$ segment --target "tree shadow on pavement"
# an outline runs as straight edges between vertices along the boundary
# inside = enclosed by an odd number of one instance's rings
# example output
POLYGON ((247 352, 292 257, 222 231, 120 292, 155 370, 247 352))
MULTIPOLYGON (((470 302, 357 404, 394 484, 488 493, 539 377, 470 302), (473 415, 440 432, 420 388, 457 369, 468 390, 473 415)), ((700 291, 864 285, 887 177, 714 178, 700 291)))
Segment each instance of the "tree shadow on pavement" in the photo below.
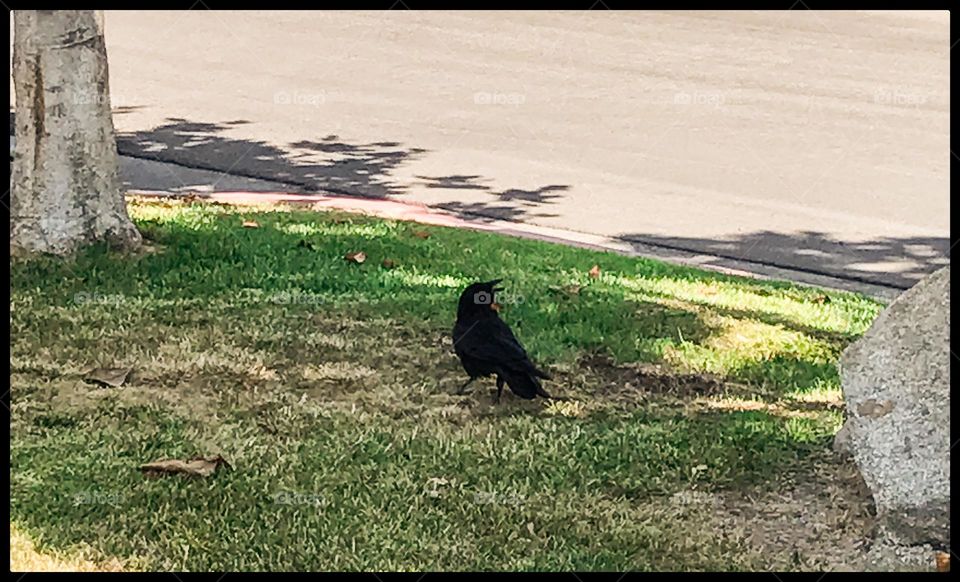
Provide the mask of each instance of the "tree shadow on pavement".
POLYGON ((322 190, 338 193, 374 197, 402 194, 405 188, 390 178, 391 170, 408 160, 423 154, 428 150, 417 148, 403 148, 400 143, 386 141, 356 144, 345 143, 337 135, 327 135, 316 141, 300 140, 281 148, 263 141, 231 138, 226 134, 231 128, 249 123, 243 120, 216 123, 194 122, 179 118, 170 118, 167 123, 147 131, 118 133, 118 148, 121 154, 180 164, 192 168, 222 172, 250 178, 283 182, 308 192, 322 190))
POLYGON ((569 185, 549 185, 533 189, 512 188, 496 190, 485 184, 486 180, 479 175, 454 175, 437 177, 415 176, 419 182, 410 183, 394 178, 394 170, 429 153, 426 149, 406 146, 396 141, 381 141, 366 143, 349 143, 336 135, 328 135, 316 140, 301 140, 280 146, 257 140, 239 139, 228 136, 232 128, 248 124, 244 119, 215 123, 195 122, 180 118, 168 118, 166 123, 150 130, 118 133, 118 150, 124 155, 177 164, 189 168, 219 172, 247 178, 280 182, 301 193, 324 192, 354 196, 380 198, 403 195, 413 187, 486 191, 493 197, 490 201, 454 202, 436 205, 472 220, 506 219, 519 221, 525 218, 556 216, 536 211, 539 206, 553 203, 569 185))
POLYGON ((468 202, 458 201, 439 203, 434 206, 462 216, 470 220, 481 222, 490 222, 497 220, 518 221, 525 218, 545 218, 559 216, 555 214, 536 211, 540 206, 553 203, 562 196, 553 192, 569 191, 570 185, 549 185, 534 189, 525 189, 513 188, 497 191, 484 184, 481 178, 475 175, 452 175, 435 177, 417 176, 422 186, 431 189, 470 190, 484 191, 494 197, 489 201, 476 201, 468 202))
POLYGON ((950 240, 945 237, 880 237, 860 242, 841 241, 821 232, 809 231, 794 234, 760 231, 722 239, 686 237, 669 237, 651 234, 635 233, 621 235, 616 239, 632 244, 638 251, 647 245, 695 253, 703 253, 726 259, 758 263, 901 289, 909 288, 929 273, 949 264, 950 240))

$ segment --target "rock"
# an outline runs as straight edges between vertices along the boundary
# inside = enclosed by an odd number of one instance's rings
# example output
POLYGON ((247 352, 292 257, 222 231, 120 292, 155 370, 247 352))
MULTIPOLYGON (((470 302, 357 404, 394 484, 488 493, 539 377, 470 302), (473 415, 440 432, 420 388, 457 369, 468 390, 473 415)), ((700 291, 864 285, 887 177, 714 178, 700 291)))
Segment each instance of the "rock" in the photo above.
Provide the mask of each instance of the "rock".
POLYGON ((878 519, 894 543, 905 545, 931 544, 949 546, 950 484, 949 480, 950 426, 949 363, 949 266, 932 274, 901 295, 882 312, 864 336, 846 349, 841 358, 840 367, 847 419, 834 444, 835 449, 851 453, 875 501, 878 519))
POLYGON ((851 439, 851 434, 850 423, 845 423, 834 436, 833 443, 833 450, 838 453, 852 456, 853 454, 851 439))
POLYGON ((862 570, 869 572, 903 572, 907 571, 920 572, 930 572, 937 571, 938 563, 937 559, 939 552, 928 544, 908 546, 897 544, 890 541, 890 536, 882 532, 877 541, 873 543, 864 556, 862 570))

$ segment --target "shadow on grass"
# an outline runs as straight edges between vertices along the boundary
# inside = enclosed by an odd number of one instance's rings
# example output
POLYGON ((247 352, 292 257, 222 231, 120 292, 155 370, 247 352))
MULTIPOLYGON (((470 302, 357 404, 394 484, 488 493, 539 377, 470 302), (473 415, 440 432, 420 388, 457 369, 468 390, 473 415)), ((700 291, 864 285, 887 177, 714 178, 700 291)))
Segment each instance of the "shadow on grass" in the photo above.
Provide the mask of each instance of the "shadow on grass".
MULTIPOLYGON (((501 536, 487 536, 494 519, 557 541, 538 549, 546 568, 587 564, 579 549, 599 531, 606 532, 607 570, 638 564, 637 548, 659 544, 643 565, 705 527, 696 517, 642 513, 676 491, 761 487, 825 447, 833 418, 785 418, 761 410, 701 411, 682 406, 651 406, 667 399, 651 382, 676 380, 696 398, 696 378, 633 376, 648 396, 624 410, 612 410, 599 384, 629 380, 563 357, 590 349, 660 362, 658 349, 640 350, 637 342, 706 346, 718 330, 697 310, 629 297, 617 277, 681 277, 708 283, 755 284, 685 268, 466 231, 331 213, 265 212, 206 204, 132 204, 133 215, 158 250, 132 259, 93 249, 69 263, 54 260, 18 261, 11 264, 12 316, 11 515, 59 549, 89 543, 105 555, 145 558, 154 569, 319 569, 346 559, 343 568, 393 568, 394 547, 402 543, 406 565, 447 566, 442 549, 451 532, 475 541, 479 567, 503 547, 501 536), (564 367, 555 385, 581 403, 596 404, 600 413, 576 417, 548 414, 544 401, 522 402, 509 396, 493 407, 484 388, 464 397, 451 394, 463 377, 448 342, 457 296, 466 282, 492 274, 506 275, 522 300, 508 305, 503 314, 539 361, 564 367), (220 451, 236 468, 202 480, 143 479, 138 464, 161 458, 183 458, 220 451), (56 378, 42 390, 26 389, 58 371, 83 369, 92 358, 113 358, 139 366, 128 385, 110 391, 56 378), (479 506, 476 495, 508 490, 518 506, 479 506), (330 535, 288 536, 296 531, 349 532, 363 544, 330 535), (317 502, 307 507, 277 501, 277 492, 317 502), (591 279, 585 273, 596 260, 611 277, 591 279), (344 252, 366 251, 364 264, 346 262, 344 252), (78 292, 110 302, 77 303, 78 292), (562 289, 573 281, 583 285, 575 294, 562 289), (435 484, 437 495, 424 494, 425 482, 435 484), (244 219, 256 220, 259 228, 241 228, 244 219), (385 256, 397 261, 393 269, 380 265, 385 256), (189 554, 183 551, 182 539, 193 540, 189 554)), ((784 357, 777 383, 817 362, 784 357)), ((757 290, 780 294, 784 286, 756 281, 757 290)), ((737 373, 763 375, 763 362, 737 373)), ((509 551, 500 558, 506 565, 519 563, 509 551)))
MULTIPOLYGON (((182 205, 176 219, 141 218, 138 222, 146 238, 163 249, 135 260, 121 260, 94 249, 71 264, 43 260, 12 265, 13 281, 38 285, 68 304, 79 293, 147 299, 196 311, 191 322, 215 323, 201 312, 206 305, 260 301, 303 311, 334 313, 340 310, 351 318, 392 318, 446 337, 453 322, 455 302, 461 288, 472 280, 492 276, 513 276, 508 290, 525 298, 523 302, 507 306, 504 316, 534 356, 547 362, 575 359, 577 354, 597 352, 614 356, 617 362, 663 363, 665 350, 688 346, 711 351, 710 341, 722 332, 714 321, 719 316, 758 321, 795 331, 838 350, 854 339, 854 334, 830 333, 765 311, 727 308, 693 302, 661 292, 649 295, 658 299, 640 300, 619 285, 598 280, 572 296, 557 287, 569 282, 568 273, 585 271, 593 261, 602 259, 607 273, 632 273, 639 267, 644 276, 681 278, 706 284, 727 283, 756 290, 759 295, 784 292, 783 283, 744 281, 727 276, 607 254, 594 254, 579 249, 557 248, 547 253, 542 244, 452 229, 426 229, 436 234, 426 239, 413 235, 422 225, 327 213, 263 212, 212 205, 182 205), (365 251, 368 261, 361 266, 344 260, 346 253, 365 251), (241 228, 243 219, 256 219, 260 228, 241 228), (380 262, 389 257, 396 267, 384 268, 380 262)), ((810 387, 820 380, 836 381, 835 364, 815 355, 775 352, 757 360, 744 355, 729 364, 721 379, 761 385, 780 395, 810 387)), ((164 325, 175 325, 185 312, 158 307, 154 315, 164 325)), ((443 349, 432 339, 421 348, 428 351, 443 349)), ((790 293, 817 295, 817 290, 790 289, 790 293)), ((303 353, 288 362, 294 367, 303 353)))

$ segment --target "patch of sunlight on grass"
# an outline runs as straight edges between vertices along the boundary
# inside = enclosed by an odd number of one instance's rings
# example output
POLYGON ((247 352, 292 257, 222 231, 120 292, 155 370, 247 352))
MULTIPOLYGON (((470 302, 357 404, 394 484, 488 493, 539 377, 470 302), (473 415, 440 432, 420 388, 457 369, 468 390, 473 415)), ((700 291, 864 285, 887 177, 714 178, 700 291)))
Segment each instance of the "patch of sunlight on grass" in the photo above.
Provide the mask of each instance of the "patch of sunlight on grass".
POLYGON ((131 571, 130 565, 125 566, 115 558, 95 560, 92 557, 93 552, 89 550, 82 550, 73 555, 52 554, 38 550, 36 542, 18 528, 15 524, 10 523, 10 569, 14 572, 110 572, 131 571))
POLYGON ((791 399, 796 401, 834 405, 838 405, 843 403, 843 395, 841 387, 837 383, 824 380, 805 390, 796 392, 790 395, 791 399))
POLYGON ((134 220, 143 221, 150 221, 163 223, 177 220, 182 214, 182 209, 170 208, 154 205, 144 205, 132 204, 128 206, 128 211, 130 215, 134 220))
POLYGON ((574 401, 567 401, 551 400, 544 410, 545 414, 553 416, 560 416, 572 418, 578 418, 583 417, 586 413, 585 408, 582 402, 574 401))
POLYGON ((750 355, 754 358, 761 357, 768 357, 784 351, 789 351, 791 347, 805 341, 803 334, 786 330, 781 327, 767 324, 753 320, 724 317, 717 319, 722 331, 711 336, 704 345, 720 351, 731 351, 750 355))
POLYGON ((779 405, 762 401, 737 398, 710 399, 702 398, 694 401, 694 405, 698 405, 713 411, 728 412, 759 411, 763 411, 775 416, 787 418, 797 418, 816 419, 821 415, 815 411, 791 410, 779 405))
POLYGON ((358 236, 368 238, 376 238, 389 236, 395 234, 397 228, 396 224, 383 222, 358 224, 346 222, 339 224, 297 223, 293 224, 275 224, 276 229, 287 234, 306 236, 320 235, 325 236, 358 236))
MULTIPOLYGON (((704 306, 727 309, 739 312, 752 311, 779 317, 787 322, 825 331, 841 333, 862 333, 883 306, 875 302, 860 316, 852 317, 849 311, 830 303, 818 303, 814 298, 827 296, 820 289, 800 290, 794 289, 774 290, 758 287, 754 290, 745 290, 743 283, 718 280, 709 281, 662 277, 652 278, 639 276, 631 277, 618 276, 609 279, 626 288, 650 296, 666 296, 704 306)), ((846 296, 840 292, 829 292, 841 298, 846 296)))
POLYGON ((413 272, 402 269, 393 269, 383 274, 384 280, 393 280, 406 285, 420 285, 436 287, 459 289, 468 285, 463 279, 448 275, 438 275, 422 272, 413 272))
POLYGON ((796 416, 786 419, 785 429, 790 438, 797 442, 814 442, 820 439, 834 435, 839 429, 843 421, 842 415, 838 412, 834 411, 810 417, 796 416))
POLYGON ((832 359, 829 346, 823 342, 802 333, 754 320, 705 315, 715 327, 715 331, 703 341, 698 343, 687 341, 665 345, 662 350, 663 358, 668 362, 686 370, 725 375, 734 374, 739 370, 781 358, 795 358, 799 361, 812 362, 832 359))

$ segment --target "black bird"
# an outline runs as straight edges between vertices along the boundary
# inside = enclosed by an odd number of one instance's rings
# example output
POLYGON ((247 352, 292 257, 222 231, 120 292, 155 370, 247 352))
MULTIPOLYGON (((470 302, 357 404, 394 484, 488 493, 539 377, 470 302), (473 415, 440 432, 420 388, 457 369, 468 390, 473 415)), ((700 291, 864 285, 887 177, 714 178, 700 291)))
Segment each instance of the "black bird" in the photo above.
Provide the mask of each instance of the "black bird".
POLYGON ((552 398, 541 386, 539 378, 550 379, 548 375, 536 367, 530 360, 525 350, 505 322, 500 319, 498 312, 499 306, 495 301, 496 292, 504 290, 497 286, 503 279, 496 279, 491 281, 472 284, 465 289, 459 299, 457 318, 453 331, 454 349, 470 379, 457 392, 461 395, 466 387, 478 377, 496 375, 498 389, 495 401, 499 402, 505 382, 516 396, 531 400, 537 396, 552 398))

